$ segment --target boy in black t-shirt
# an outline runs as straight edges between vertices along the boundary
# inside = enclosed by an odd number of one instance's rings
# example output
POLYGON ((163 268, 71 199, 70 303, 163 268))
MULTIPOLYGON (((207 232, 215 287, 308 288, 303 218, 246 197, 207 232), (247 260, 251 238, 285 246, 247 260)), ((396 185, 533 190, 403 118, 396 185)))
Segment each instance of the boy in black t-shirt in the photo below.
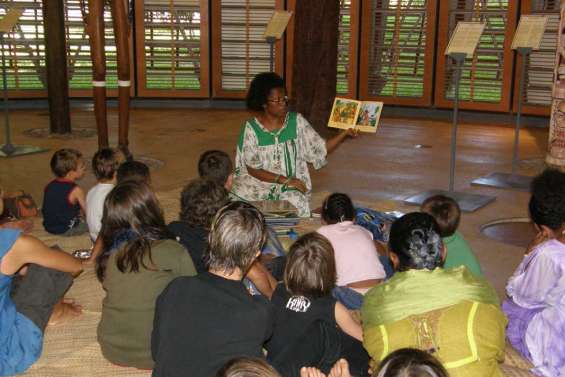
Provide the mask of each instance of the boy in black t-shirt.
POLYGON ((220 210, 216 216, 210 230, 209 245, 206 257, 209 264, 208 272, 192 277, 177 278, 164 290, 157 300, 152 337, 152 354, 155 362, 153 376, 188 376, 211 377, 230 359, 241 356, 262 357, 262 345, 271 336, 273 316, 271 306, 263 296, 250 296, 242 282, 242 278, 260 253, 260 249, 265 240, 265 223, 262 214, 251 205, 241 202, 233 202, 220 210))

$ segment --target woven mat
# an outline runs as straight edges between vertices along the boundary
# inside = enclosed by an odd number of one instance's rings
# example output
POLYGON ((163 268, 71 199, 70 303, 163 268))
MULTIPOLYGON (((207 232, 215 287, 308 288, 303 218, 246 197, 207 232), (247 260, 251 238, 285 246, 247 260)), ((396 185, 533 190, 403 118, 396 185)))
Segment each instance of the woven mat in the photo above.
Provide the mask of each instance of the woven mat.
POLYGON ((505 350, 505 359, 501 369, 506 377, 534 377, 535 375, 529 371, 533 366, 532 364, 525 359, 507 342, 505 350))
MULTIPOLYGON (((38 377, 91 377, 114 376, 118 377, 141 376, 149 376, 152 372, 144 370, 116 366, 106 361, 102 355, 96 337, 96 329, 101 316, 102 300, 104 296, 104 292, 94 273, 93 266, 89 266, 74 282, 66 297, 73 298, 83 306, 83 314, 75 320, 59 325, 48 327, 45 334, 43 352, 41 358, 23 375, 38 377)), ((34 229, 31 233, 49 245, 58 245, 64 250, 70 252, 77 249, 91 248, 91 242, 87 234, 73 237, 62 237, 52 235, 44 231, 40 218, 34 220, 34 229)), ((525 377, 534 376, 527 371, 532 366, 526 361, 511 347, 507 345, 505 362, 502 367, 505 376, 512 377, 525 377)), ((179 210, 180 188, 156 194, 164 211, 166 221, 170 222, 178 217, 179 210)), ((389 201, 381 201, 374 203, 360 202, 356 204, 384 211, 394 210, 398 208, 395 202, 389 201)), ((319 207, 329 192, 318 192, 311 197, 312 208, 319 207)), ((315 230, 319 225, 319 219, 304 222, 299 228, 299 232, 315 230)))

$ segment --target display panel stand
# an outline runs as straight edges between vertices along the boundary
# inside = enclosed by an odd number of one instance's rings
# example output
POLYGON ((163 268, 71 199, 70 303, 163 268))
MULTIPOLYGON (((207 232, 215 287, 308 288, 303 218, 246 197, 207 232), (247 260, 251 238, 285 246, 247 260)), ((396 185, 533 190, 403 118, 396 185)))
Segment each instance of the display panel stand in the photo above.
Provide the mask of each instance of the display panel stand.
POLYGON ((269 57, 269 68, 270 72, 274 72, 274 56, 275 44, 277 40, 281 38, 285 30, 292 15, 292 12, 286 11, 276 10, 273 14, 265 30, 264 37, 270 48, 269 57))
POLYGON ((486 176, 478 178, 472 181, 473 185, 487 186, 496 188, 511 189, 522 191, 529 191, 530 185, 533 177, 518 174, 519 162, 519 148, 521 121, 522 106, 524 101, 524 96, 526 76, 526 70, 528 59, 532 51, 539 49, 547 21, 547 17, 541 16, 524 15, 522 16, 513 40, 512 48, 516 49, 521 58, 521 65, 520 67, 517 111, 515 125, 514 143, 513 148, 511 173, 498 172, 494 172, 486 176))
POLYGON ((519 162, 519 142, 523 96, 524 86, 526 67, 526 63, 528 56, 531 52, 531 48, 518 48, 518 52, 522 57, 521 70, 519 80, 519 95, 515 125, 515 130, 513 150, 511 173, 495 172, 491 173, 487 176, 478 178, 472 181, 473 185, 487 186, 492 187, 525 191, 529 191, 532 177, 517 174, 519 162))
POLYGON ((7 77, 7 70, 4 51, 5 41, 5 34, 11 31, 18 22, 19 19, 23 13, 23 9, 19 8, 12 8, 0 21, 0 40, 3 88, 3 99, 5 134, 4 144, 0 145, 0 157, 12 157, 47 151, 49 149, 26 145, 16 145, 12 143, 9 113, 9 103, 7 77))
POLYGON ((269 45, 270 50, 269 51, 269 71, 272 72, 273 72, 274 68, 274 46, 276 42, 276 38, 271 36, 270 37, 266 37, 266 40, 269 45))
POLYGON ((495 200, 494 196, 467 193, 454 191, 456 166, 457 139, 459 100, 459 92, 462 72, 465 59, 469 52, 473 54, 475 48, 484 29, 484 24, 476 23, 466 23, 460 22, 457 27, 450 41, 446 54, 455 61, 454 78, 454 88, 453 117, 451 137, 450 160, 449 190, 428 190, 409 197, 404 200, 405 204, 420 205, 428 198, 437 195, 444 195, 452 198, 458 203, 462 211, 468 212, 472 212, 486 205, 495 200), (459 26, 462 24, 473 24, 468 28, 459 26))

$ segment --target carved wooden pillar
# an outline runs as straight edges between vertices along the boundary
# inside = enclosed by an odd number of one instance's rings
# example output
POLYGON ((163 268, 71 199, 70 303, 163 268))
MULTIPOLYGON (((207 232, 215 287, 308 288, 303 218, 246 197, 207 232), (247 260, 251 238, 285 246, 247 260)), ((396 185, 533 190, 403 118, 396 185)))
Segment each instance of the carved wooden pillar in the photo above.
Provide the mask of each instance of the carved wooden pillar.
POLYGON ((45 52, 46 58, 46 69, 50 123, 50 133, 71 133, 71 127, 69 107, 67 64, 66 44, 64 24, 65 17, 64 4, 63 0, 42 1, 43 7, 44 34, 46 50, 45 52))
POLYGON ((295 102, 296 110, 304 115, 318 131, 323 134, 327 132, 326 126, 336 92, 337 68, 337 54, 339 15, 340 8, 338 0, 322 0, 310 1, 298 0, 296 4, 295 15, 293 76, 291 96, 295 102))

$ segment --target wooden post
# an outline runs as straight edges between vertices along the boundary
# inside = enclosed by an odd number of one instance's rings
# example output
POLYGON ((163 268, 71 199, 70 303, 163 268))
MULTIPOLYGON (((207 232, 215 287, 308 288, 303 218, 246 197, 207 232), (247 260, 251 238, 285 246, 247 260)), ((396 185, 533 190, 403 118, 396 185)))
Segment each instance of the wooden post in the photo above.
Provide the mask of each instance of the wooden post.
POLYGON ((565 0, 561 0, 561 4, 560 21, 557 34, 557 47, 554 71, 554 79, 552 95, 553 99, 552 103, 550 125, 548 141, 548 148, 545 161, 551 167, 565 170, 565 118, 564 114, 565 110, 565 45, 563 39, 565 36, 565 0))
POLYGON ((327 0, 305 1, 298 0, 296 4, 295 15, 294 45, 293 50, 294 58, 292 80, 292 91, 291 96, 295 102, 296 110, 304 115, 321 134, 327 134, 327 123, 336 92, 337 78, 337 54, 339 18, 340 7, 339 0, 327 0))
POLYGON ((64 0, 50 0, 42 2, 43 7, 44 34, 46 50, 46 68, 48 97, 50 120, 50 132, 62 134, 71 132, 68 89, 67 58, 64 23, 65 19, 64 14, 64 0))

